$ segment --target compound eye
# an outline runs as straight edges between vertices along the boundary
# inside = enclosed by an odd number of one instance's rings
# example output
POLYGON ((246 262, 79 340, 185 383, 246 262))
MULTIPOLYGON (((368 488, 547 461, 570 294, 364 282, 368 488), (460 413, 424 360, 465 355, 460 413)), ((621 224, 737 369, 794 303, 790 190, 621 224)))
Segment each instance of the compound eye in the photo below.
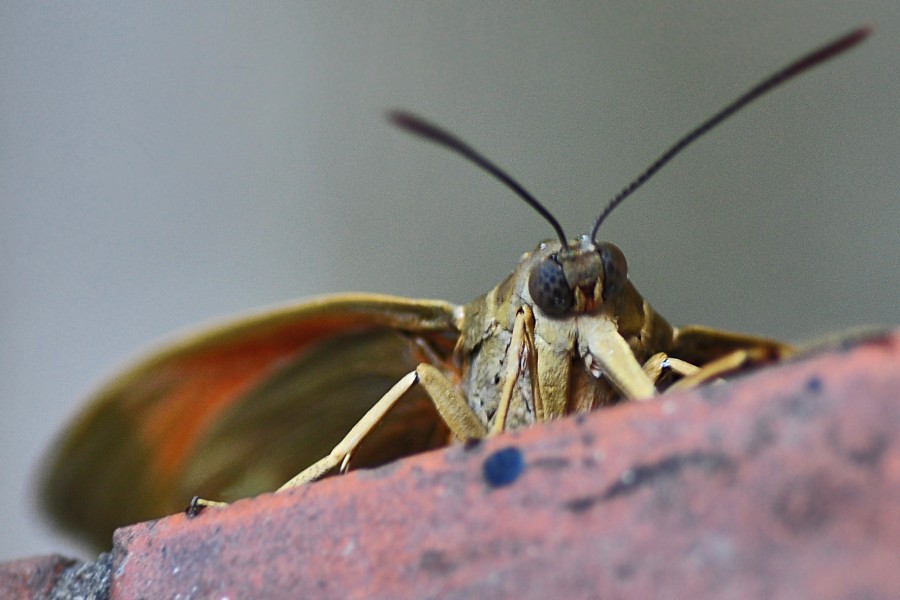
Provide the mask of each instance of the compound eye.
POLYGON ((603 267, 603 280, 604 298, 608 298, 621 292, 625 287, 627 280, 627 262, 623 253, 616 245, 607 242, 599 244, 599 250, 603 267))
POLYGON ((560 317, 565 316, 574 304, 574 299, 572 291, 565 277, 562 265, 552 257, 542 260, 532 271, 529 278, 529 292, 533 300, 541 310, 550 316, 560 317))

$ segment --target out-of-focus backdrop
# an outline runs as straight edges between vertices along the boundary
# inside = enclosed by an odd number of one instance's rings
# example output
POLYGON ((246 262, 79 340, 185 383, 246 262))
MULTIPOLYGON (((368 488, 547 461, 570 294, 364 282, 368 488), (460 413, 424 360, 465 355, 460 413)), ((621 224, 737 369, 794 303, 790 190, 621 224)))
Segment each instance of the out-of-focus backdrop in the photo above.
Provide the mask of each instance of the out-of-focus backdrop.
POLYGON ((202 320, 294 298, 349 289, 465 301, 491 288, 510 271, 521 252, 553 234, 549 226, 501 185, 454 155, 387 127, 382 114, 387 107, 411 108, 455 131, 511 172, 554 211, 571 237, 583 233, 607 200, 679 136, 774 69, 859 24, 874 23, 877 31, 867 43, 756 103, 678 158, 608 220, 600 234, 627 253, 632 281, 673 324, 695 322, 798 341, 861 324, 898 324, 900 270, 900 12, 895 1, 772 2, 749 3, 434 3, 402 2, 338 3, 0 4, 0 518, 0 559, 54 551, 78 551, 41 522, 33 507, 34 470, 54 434, 100 377, 158 337, 202 320))

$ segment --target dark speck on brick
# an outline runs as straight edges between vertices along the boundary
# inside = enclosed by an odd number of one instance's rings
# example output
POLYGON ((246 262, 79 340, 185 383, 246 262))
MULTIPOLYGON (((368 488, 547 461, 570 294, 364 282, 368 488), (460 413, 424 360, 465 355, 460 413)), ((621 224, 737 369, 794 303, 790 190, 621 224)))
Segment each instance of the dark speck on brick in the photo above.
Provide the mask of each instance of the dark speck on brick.
POLYGON ((823 409, 819 400, 815 399, 809 394, 802 394, 796 396, 790 397, 785 404, 785 413, 790 416, 802 420, 807 420, 812 418, 821 413, 823 409))
POLYGON ((591 509, 602 500, 599 496, 592 495, 590 496, 586 496, 575 498, 567 501, 562 505, 565 509, 574 513, 582 513, 591 509))
POLYGON ((617 482, 609 487, 603 497, 604 501, 632 493, 645 486, 650 485, 664 479, 679 478, 684 470, 689 468, 712 474, 717 472, 732 471, 735 467, 732 459, 722 452, 693 451, 688 453, 671 455, 657 462, 638 465, 624 473, 617 482))
POLYGON ((772 418, 768 416, 760 416, 755 419, 752 427, 749 441, 746 446, 746 450, 750 455, 754 455, 758 452, 763 450, 774 444, 777 438, 775 425, 772 418))
POLYGON ((884 435, 876 435, 871 438, 869 443, 863 447, 849 452, 849 458, 855 463, 861 466, 878 466, 890 444, 889 437, 884 435))
POLYGON ((635 571, 634 565, 628 563, 624 563, 615 567, 615 575, 617 579, 622 580, 626 580, 630 579, 633 575, 635 571))
POLYGON ((480 447, 483 441, 482 439, 478 438, 467 438, 463 444, 463 449, 466 451, 471 451, 476 449, 480 447))
POLYGON ((852 435, 849 441, 841 437, 839 428, 832 428, 827 435, 828 444, 835 453, 859 467, 870 468, 878 467, 891 444, 891 436, 883 432, 870 432, 860 439, 853 441, 852 435))
POLYGON ((420 562, 420 567, 424 570, 440 574, 452 572, 455 568, 455 566, 444 553, 438 550, 427 550, 423 552, 420 562))
POLYGON ((839 491, 834 484, 818 473, 814 475, 795 479, 788 484, 775 499, 772 507, 774 515, 785 527, 795 535, 808 531, 818 530, 830 519, 835 508, 838 503, 839 491))
POLYGON ((495 487, 500 487, 512 484, 523 473, 525 465, 524 458, 522 451, 515 447, 507 447, 493 453, 484 461, 483 468, 483 472, 485 479, 490 486, 495 487))
POLYGON ((813 376, 809 378, 806 384, 806 389, 811 393, 817 394, 822 391, 823 387, 823 383, 822 379, 817 376, 813 376))

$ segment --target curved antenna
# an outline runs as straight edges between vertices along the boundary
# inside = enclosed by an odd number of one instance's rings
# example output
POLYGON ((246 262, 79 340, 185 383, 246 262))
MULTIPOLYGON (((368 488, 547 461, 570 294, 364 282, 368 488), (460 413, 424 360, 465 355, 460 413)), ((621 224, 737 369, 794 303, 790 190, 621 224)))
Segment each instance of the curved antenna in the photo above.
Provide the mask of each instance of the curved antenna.
POLYGON ((806 55, 770 76, 742 95, 675 143, 634 180, 619 192, 597 218, 590 233, 590 239, 596 244, 596 235, 601 224, 614 209, 673 158, 689 145, 711 129, 754 100, 801 73, 851 48, 867 37, 872 31, 872 26, 863 26, 806 55))
POLYGON ((458 153, 471 161, 503 182, 531 206, 549 222, 554 229, 564 248, 568 245, 567 239, 558 221, 542 204, 509 175, 453 134, 410 113, 398 110, 391 110, 387 116, 391 123, 409 132, 446 147, 458 153))

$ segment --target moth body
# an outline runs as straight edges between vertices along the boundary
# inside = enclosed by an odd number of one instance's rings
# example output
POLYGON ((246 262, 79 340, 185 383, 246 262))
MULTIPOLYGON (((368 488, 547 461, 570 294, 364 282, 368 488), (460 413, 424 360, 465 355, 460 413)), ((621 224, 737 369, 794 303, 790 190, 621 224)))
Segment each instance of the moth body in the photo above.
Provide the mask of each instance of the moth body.
POLYGON ((607 325, 605 332, 615 331, 627 346, 628 352, 614 358, 628 362, 635 373, 651 355, 671 350, 673 330, 639 294, 623 272, 616 275, 624 281, 619 287, 606 286, 600 249, 584 239, 572 241, 565 250, 559 241, 544 241, 534 251, 524 254, 516 268, 499 286, 464 307, 464 320, 456 352, 463 364, 462 391, 466 394, 469 406, 489 429, 493 424, 508 370, 508 354, 515 322, 524 307, 530 307, 533 319, 528 347, 534 354, 535 374, 525 358, 518 357, 517 380, 506 418, 505 429, 513 429, 572 412, 581 412, 620 401, 623 395, 600 365, 608 359, 592 351, 590 340, 597 335, 598 323, 607 325), (576 297, 563 314, 548 314, 531 295, 532 278, 541 276, 541 265, 549 261, 561 264, 565 286, 576 297))

